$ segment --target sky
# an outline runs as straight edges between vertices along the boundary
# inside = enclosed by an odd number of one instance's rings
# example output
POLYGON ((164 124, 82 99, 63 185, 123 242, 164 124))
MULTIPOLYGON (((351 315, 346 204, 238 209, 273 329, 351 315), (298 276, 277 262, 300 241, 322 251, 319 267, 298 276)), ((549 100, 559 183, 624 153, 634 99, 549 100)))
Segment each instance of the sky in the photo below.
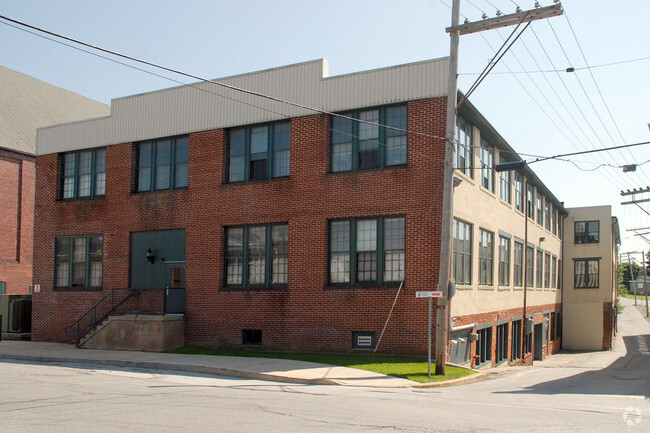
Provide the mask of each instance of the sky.
MULTIPOLYGON (((448 56, 450 39, 444 29, 450 25, 451 0, 327 0, 224 1, 114 0, 107 2, 87 0, 0 0, 0 15, 105 48, 205 78, 218 78, 323 58, 328 60, 330 76, 448 56)), ((564 15, 532 23, 469 98, 501 135, 530 164, 535 158, 650 141, 650 2, 646 0, 564 0, 564 15), (570 66, 575 72, 564 72, 570 66)), ((28 33, 0 18, 0 65, 107 104, 112 99, 169 87, 192 80, 144 67, 162 77, 133 68, 144 68, 131 62, 126 66, 28 33)), ((650 226, 650 203, 622 206, 621 190, 646 188, 650 183, 650 144, 621 150, 568 157, 564 160, 538 161, 529 166, 566 207, 612 205, 612 213, 619 218, 622 242, 621 253, 650 251, 650 243, 631 230, 650 226), (623 173, 622 165, 638 164, 636 172, 623 173)), ((460 36, 458 89, 466 92, 513 29, 507 28, 460 36)), ((504 14, 514 13, 517 5, 526 10, 534 8, 534 0, 461 0, 461 20, 480 21, 483 13, 494 18, 497 8, 504 14)), ((550 6, 553 0, 540 0, 541 6, 550 6)), ((650 198, 650 194, 637 194, 636 199, 650 198)))

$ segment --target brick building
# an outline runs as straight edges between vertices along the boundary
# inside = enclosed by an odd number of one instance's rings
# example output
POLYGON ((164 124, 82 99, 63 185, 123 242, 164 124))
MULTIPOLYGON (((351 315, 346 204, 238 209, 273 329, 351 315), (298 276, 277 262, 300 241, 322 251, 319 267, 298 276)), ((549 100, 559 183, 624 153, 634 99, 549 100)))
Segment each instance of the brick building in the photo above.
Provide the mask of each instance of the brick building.
MULTIPOLYGON (((376 346, 394 302, 394 310, 378 349, 383 352, 425 353, 427 345, 427 302, 415 297, 415 291, 435 289, 438 277, 448 62, 446 58, 328 78, 326 62, 320 60, 217 80, 222 85, 199 83, 113 100, 110 117, 39 129, 37 141, 36 218, 34 281, 42 290, 34 295, 33 339, 74 342, 64 329, 117 288, 143 289, 184 288, 184 344, 216 347, 257 344, 265 348, 342 351, 376 346), (236 87, 272 97, 240 92, 236 87)), ((541 357, 556 350, 548 341, 560 303, 557 285, 560 253, 559 219, 565 212, 561 204, 529 170, 501 181, 493 171, 496 158, 513 161, 520 158, 469 102, 461 107, 455 176, 464 181, 455 189, 454 269, 459 288, 451 304, 452 322, 450 345, 453 361, 495 365, 500 352, 511 363, 521 362, 522 344, 533 344, 532 334, 537 323, 541 357), (519 245, 525 245, 542 256, 537 268, 540 287, 525 286, 519 245), (529 218, 524 217, 524 184, 528 189, 529 218)))
POLYGON ((2 205, 0 215, 0 294, 28 294, 32 279, 32 253, 34 218, 35 159, 34 150, 36 128, 57 123, 66 122, 108 114, 108 107, 102 104, 20 73, 0 66, 0 86, 2 93, 0 100, 0 201, 2 205))

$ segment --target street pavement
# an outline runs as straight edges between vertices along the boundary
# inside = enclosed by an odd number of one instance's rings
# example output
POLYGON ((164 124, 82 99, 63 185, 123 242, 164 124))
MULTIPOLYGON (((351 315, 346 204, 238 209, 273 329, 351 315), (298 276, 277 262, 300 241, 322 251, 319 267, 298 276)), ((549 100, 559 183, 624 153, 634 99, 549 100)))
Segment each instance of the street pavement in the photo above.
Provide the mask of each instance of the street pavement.
MULTIPOLYGON (((176 354, 147 352, 88 349, 79 349, 72 345, 56 343, 2 340, 0 344, 0 361, 22 361, 38 363, 76 364, 111 367, 164 370, 304 384, 338 385, 383 388, 405 388, 423 386, 414 382, 363 370, 292 360, 278 359, 176 354)), ((633 305, 633 300, 621 299, 621 304, 627 307, 619 317, 619 330, 613 350, 593 352, 564 352, 548 357, 543 361, 536 361, 534 367, 498 367, 461 380, 448 382, 441 385, 458 385, 482 380, 487 376, 497 378, 505 373, 533 371, 538 368, 565 368, 568 375, 576 368, 582 373, 595 370, 603 370, 607 374, 614 372, 622 379, 637 377, 639 370, 648 374, 646 359, 650 344, 650 322, 646 321, 633 305)))

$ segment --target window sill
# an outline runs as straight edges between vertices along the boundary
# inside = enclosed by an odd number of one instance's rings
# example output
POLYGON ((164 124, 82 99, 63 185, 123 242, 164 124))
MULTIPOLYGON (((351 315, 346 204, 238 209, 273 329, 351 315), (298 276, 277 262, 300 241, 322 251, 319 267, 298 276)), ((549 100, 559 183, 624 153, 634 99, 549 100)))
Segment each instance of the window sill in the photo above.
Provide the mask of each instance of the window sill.
POLYGON ((401 164, 399 165, 394 165, 382 167, 378 167, 361 169, 357 169, 342 171, 334 171, 328 170, 327 175, 341 175, 357 173, 366 173, 378 171, 392 170, 404 170, 408 168, 408 164, 401 164))
POLYGON ((478 288, 479 290, 488 291, 494 291, 494 286, 488 285, 479 285, 478 288))
POLYGON ((265 292, 280 291, 284 291, 288 290, 288 285, 278 285, 276 286, 248 286, 244 287, 240 286, 221 286, 219 292, 265 292))
POLYGON ((173 188, 154 190, 136 191, 132 191, 132 195, 137 195, 153 193, 161 193, 178 192, 185 191, 189 188, 185 187, 180 187, 178 188, 173 188))
POLYGON ((53 290, 55 292, 84 292, 82 291, 91 292, 102 292, 103 289, 101 287, 95 288, 84 288, 86 287, 78 288, 58 287, 54 287, 53 290))
POLYGON ((284 180, 286 181, 290 179, 290 176, 283 176, 279 177, 276 177, 264 179, 236 181, 226 181, 222 182, 223 186, 246 185, 251 184, 255 184, 267 182, 280 181, 284 180))
POLYGON ((509 286, 498 286, 497 289, 499 291, 510 291, 511 289, 511 287, 509 286))
POLYGON ((342 290, 340 291, 349 290, 393 290, 399 287, 401 283, 386 283, 384 284, 340 284, 332 284, 324 286, 324 290, 329 291, 335 291, 342 290))
POLYGON ((475 180, 469 176, 459 169, 458 168, 454 168, 454 175, 458 175, 459 176, 464 180, 471 184, 471 185, 475 185, 475 180))
POLYGON ((101 200, 105 199, 105 195, 101 195, 99 196, 86 197, 70 198, 61 198, 57 199, 57 202, 64 203, 72 203, 81 201, 96 200, 101 200))

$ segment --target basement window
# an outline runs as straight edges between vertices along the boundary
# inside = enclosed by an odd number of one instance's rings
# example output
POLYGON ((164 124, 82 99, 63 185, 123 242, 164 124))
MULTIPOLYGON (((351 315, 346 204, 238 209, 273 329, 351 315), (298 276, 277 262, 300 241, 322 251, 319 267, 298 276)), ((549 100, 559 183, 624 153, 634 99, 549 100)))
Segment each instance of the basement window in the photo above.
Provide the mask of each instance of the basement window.
POLYGON ((353 332, 353 349, 374 349, 376 345, 375 332, 353 332))
POLYGON ((242 329, 242 345, 262 345, 262 330, 256 329, 242 329))

